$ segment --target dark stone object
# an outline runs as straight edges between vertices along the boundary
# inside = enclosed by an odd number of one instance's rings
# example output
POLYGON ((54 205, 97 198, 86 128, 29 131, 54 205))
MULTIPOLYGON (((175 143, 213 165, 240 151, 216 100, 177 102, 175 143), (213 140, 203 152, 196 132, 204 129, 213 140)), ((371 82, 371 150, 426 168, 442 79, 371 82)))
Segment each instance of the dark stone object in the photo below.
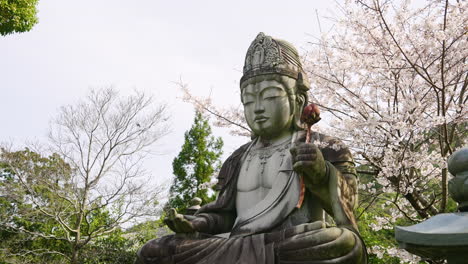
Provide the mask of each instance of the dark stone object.
POLYGON ((395 227, 395 237, 401 247, 409 252, 422 257, 436 260, 447 259, 449 264, 464 264, 468 263, 468 213, 466 209, 468 202, 468 148, 464 148, 451 155, 448 161, 448 169, 455 177, 449 181, 449 190, 450 194, 459 204, 459 208, 460 212, 439 214, 425 221, 415 225, 406 227, 395 227))

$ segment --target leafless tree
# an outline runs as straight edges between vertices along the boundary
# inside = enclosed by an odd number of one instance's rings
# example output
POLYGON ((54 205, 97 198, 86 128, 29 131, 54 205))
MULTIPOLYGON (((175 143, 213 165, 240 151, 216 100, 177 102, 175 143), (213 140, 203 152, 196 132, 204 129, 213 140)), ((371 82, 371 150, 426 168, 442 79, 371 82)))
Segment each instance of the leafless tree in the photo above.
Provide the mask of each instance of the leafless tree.
MULTIPOLYGON (((157 214, 159 209, 157 205, 160 188, 148 184, 148 176, 143 167, 142 161, 149 153, 151 145, 169 132, 169 127, 166 106, 162 104, 154 104, 152 98, 138 91, 129 96, 121 96, 112 88, 98 90, 91 90, 88 96, 77 104, 62 107, 57 116, 52 122, 49 137, 52 144, 52 155, 48 158, 38 155, 19 156, 4 150, 2 154, 2 161, 8 165, 9 172, 17 177, 16 190, 22 190, 28 197, 24 202, 31 204, 31 209, 21 213, 40 216, 37 219, 46 219, 59 227, 59 230, 41 231, 33 231, 20 227, 16 231, 47 239, 61 240, 69 244, 71 253, 65 254, 71 263, 79 263, 80 250, 94 239, 107 235, 123 224, 141 217, 157 214)), ((15 226, 11 223, 10 229, 15 231, 15 226)))

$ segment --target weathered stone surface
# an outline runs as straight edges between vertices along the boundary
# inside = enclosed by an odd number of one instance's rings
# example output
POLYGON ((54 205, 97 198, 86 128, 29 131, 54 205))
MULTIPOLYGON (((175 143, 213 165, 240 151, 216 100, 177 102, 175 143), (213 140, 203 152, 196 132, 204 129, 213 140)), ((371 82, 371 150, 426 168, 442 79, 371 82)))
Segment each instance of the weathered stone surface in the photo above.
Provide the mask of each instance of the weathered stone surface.
POLYGON ((455 176, 456 175, 464 172, 467 173, 468 171, 468 148, 466 147, 455 152, 449 157, 448 162, 448 168, 450 173, 455 176))
POLYGON ((177 234, 150 241, 138 252, 140 263, 191 263, 195 264, 214 263, 251 263, 260 264, 283 263, 342 263, 367 264, 367 253, 358 232, 353 210, 357 197, 357 180, 353 159, 347 147, 337 139, 317 133, 309 135, 313 143, 305 142, 306 134, 300 117, 307 101, 309 85, 296 50, 291 44, 260 33, 248 49, 241 85, 241 98, 247 123, 254 135, 253 140, 235 151, 224 163, 218 176, 219 195, 214 202, 204 205, 192 216, 182 215, 171 209, 165 222, 177 234), (325 224, 326 213, 332 218, 336 226, 332 227, 325 224))
POLYGON ((437 215, 425 221, 415 225, 406 227, 395 227, 395 238, 402 243, 423 245, 424 246, 468 246, 468 213, 446 213, 437 215))
POLYGON ((395 237, 401 248, 405 249, 409 252, 424 257, 434 259, 447 259, 449 264, 457 264, 468 263, 468 214, 467 210, 468 200, 468 148, 464 148, 451 155, 448 161, 448 169, 455 177, 450 180, 449 185, 449 189, 450 193, 459 204, 459 208, 461 212, 440 214, 418 224, 407 227, 395 227, 395 237))
POLYGON ((448 169, 451 174, 456 176, 449 181, 448 188, 451 196, 454 200, 458 202, 459 206, 458 205, 459 211, 468 212, 468 148, 462 148, 454 153, 449 157, 448 164, 448 169))

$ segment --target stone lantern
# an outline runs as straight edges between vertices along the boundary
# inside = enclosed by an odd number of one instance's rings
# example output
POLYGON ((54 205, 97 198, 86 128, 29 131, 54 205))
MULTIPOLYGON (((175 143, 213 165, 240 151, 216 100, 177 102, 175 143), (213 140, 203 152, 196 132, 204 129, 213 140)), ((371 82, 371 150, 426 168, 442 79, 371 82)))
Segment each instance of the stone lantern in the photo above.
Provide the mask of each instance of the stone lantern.
POLYGON ((449 264, 464 264, 468 263, 468 147, 457 151, 450 156, 448 160, 448 170, 455 177, 450 180, 448 187, 451 197, 459 203, 458 212, 454 213, 447 213, 439 214, 420 223, 412 226, 405 227, 395 226, 395 237, 401 247, 409 252, 424 258, 437 259, 446 259, 449 264))

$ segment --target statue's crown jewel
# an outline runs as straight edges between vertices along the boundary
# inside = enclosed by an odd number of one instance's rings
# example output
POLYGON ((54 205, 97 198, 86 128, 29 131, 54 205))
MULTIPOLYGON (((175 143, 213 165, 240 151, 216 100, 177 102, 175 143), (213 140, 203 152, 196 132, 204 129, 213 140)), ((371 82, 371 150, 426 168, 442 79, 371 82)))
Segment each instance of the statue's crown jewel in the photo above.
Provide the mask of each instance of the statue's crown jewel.
POLYGON ((260 32, 250 46, 246 54, 245 63, 243 70, 243 75, 241 79, 241 83, 249 78, 260 75, 269 74, 281 74, 289 76, 295 79, 301 78, 304 74, 297 50, 289 43, 283 40, 275 39, 260 32))

